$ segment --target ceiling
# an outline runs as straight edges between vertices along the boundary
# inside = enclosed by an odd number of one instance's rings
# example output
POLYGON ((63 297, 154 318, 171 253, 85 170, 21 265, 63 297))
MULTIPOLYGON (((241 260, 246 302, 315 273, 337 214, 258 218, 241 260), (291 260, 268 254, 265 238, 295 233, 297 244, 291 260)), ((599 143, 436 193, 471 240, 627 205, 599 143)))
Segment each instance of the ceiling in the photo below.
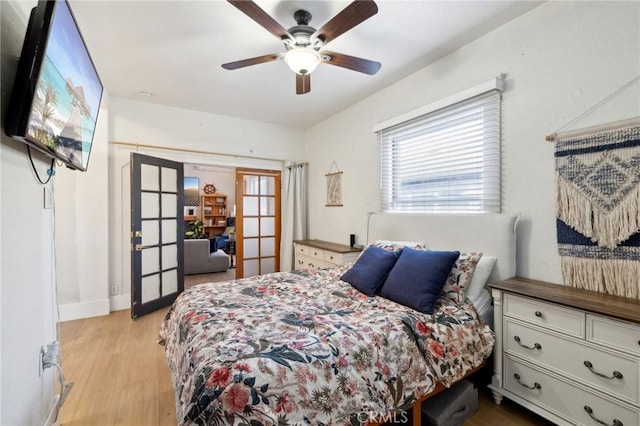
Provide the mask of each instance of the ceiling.
MULTIPOLYGON (((537 6, 542 3, 525 1, 403 1, 377 0, 379 13, 327 44, 328 50, 381 62, 382 69, 373 76, 322 63, 311 75, 311 93, 295 95, 295 74, 280 60, 231 71, 221 68, 223 63, 284 51, 283 44, 269 32, 227 2, 220 0, 177 1, 69 0, 107 92, 113 96, 300 128, 307 128, 407 76, 445 55, 537 6)), ((285 28, 295 25, 293 14, 297 9, 306 9, 313 15, 310 25, 317 29, 348 5, 350 1, 272 1, 256 0, 257 4, 285 28)))

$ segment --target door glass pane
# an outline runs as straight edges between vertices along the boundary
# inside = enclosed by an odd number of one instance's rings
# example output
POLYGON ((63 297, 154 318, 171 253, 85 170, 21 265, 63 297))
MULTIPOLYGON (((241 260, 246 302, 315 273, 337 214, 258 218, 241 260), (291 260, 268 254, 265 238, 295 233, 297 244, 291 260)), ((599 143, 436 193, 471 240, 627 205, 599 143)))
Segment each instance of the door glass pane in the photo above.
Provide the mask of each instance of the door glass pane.
POLYGON ((259 274, 258 266, 259 264, 257 259, 251 259, 249 260, 244 260, 243 264, 244 272, 244 277, 249 277, 254 276, 259 274))
POLYGON ((173 194, 162 194, 162 217, 177 217, 177 195, 173 194))
POLYGON ((258 236, 258 218, 243 218, 243 235, 245 238, 248 237, 258 236))
POLYGON ((260 194, 263 195, 274 195, 275 193, 275 177, 271 176, 261 176, 260 179, 260 194))
POLYGON ((260 214, 263 215, 274 216, 275 214, 275 198, 273 197, 260 197, 260 214))
POLYGON ((275 256, 275 238, 270 237, 268 238, 261 238, 260 251, 261 257, 264 257, 275 256))
POLYGON ((159 167, 151 165, 146 164, 142 164, 140 169, 141 175, 141 189, 146 190, 159 191, 159 178, 160 180, 159 171, 159 167))
POLYGON ((243 196, 243 214, 246 216, 256 216, 259 214, 258 207, 258 197, 249 197, 245 196, 244 198, 243 196))
POLYGON ((162 249, 162 269, 165 270, 172 268, 177 268, 177 244, 171 244, 173 245, 163 246, 162 249))
POLYGON ((257 237, 252 239, 245 239, 244 242, 243 249, 244 247, 244 252, 243 254, 245 258, 259 257, 258 256, 258 241, 257 237))
POLYGON ((275 258, 271 257, 272 258, 263 258, 260 260, 261 270, 260 268, 261 274, 265 274, 274 272, 275 270, 275 258))
POLYGON ((162 168, 162 191, 177 192, 177 170, 170 168, 162 168))
POLYGON ((243 178, 243 194, 250 195, 257 195, 259 191, 259 176, 249 176, 245 175, 243 178))
POLYGON ((174 219, 167 219, 162 221, 162 239, 164 244, 169 243, 176 242, 177 236, 177 221, 174 219))
POLYGON ((162 284, 163 282, 162 288, 163 296, 165 296, 177 292, 178 286, 178 278, 177 269, 167 271, 162 273, 162 284))
POLYGON ((260 235, 263 236, 268 236, 275 235, 275 218, 271 217, 262 217, 260 220, 260 235))
POLYGON ((141 251, 141 257, 142 275, 144 275, 159 271, 160 268, 159 263, 159 247, 145 249, 141 251))
POLYGON ((157 193, 141 193, 141 218, 158 218, 160 213, 159 206, 159 198, 157 193))
POLYGON ((146 220, 141 222, 141 230, 142 234, 141 245, 157 245, 159 242, 159 228, 157 220, 146 220))
POLYGON ((150 276, 142 278, 141 285, 141 302, 144 303, 160 298, 160 289, 159 274, 155 274, 150 276))

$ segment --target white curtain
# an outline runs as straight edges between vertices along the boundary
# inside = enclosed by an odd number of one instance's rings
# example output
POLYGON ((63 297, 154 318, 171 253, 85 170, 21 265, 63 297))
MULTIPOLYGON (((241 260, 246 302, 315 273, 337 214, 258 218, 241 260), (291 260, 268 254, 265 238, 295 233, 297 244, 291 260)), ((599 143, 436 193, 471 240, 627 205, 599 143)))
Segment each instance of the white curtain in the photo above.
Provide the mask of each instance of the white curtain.
POLYGON ((308 167, 306 163, 298 164, 292 162, 288 162, 284 171, 284 192, 281 241, 280 266, 280 271, 288 271, 293 269, 293 241, 307 238, 307 171, 308 167))

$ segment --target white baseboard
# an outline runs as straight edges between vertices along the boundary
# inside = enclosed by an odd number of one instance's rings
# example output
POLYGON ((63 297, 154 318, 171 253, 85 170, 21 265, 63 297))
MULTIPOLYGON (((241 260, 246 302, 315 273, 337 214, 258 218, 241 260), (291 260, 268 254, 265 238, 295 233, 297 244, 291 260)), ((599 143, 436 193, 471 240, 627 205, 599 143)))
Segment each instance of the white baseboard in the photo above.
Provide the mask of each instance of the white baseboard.
POLYGON ((66 321, 106 315, 110 314, 110 303, 109 299, 103 299, 94 301, 75 303, 59 305, 59 309, 60 321, 66 321))
POLYGON ((128 294, 123 294, 110 297, 110 311, 112 312, 122 310, 130 309, 131 305, 131 293, 126 293, 128 294))

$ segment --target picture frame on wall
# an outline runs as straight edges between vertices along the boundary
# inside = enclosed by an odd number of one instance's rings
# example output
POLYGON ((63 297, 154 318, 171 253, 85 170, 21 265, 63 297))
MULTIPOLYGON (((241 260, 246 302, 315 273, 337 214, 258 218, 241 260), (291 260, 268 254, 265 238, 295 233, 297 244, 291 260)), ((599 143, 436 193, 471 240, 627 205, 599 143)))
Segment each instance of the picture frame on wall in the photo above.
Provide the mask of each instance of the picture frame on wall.
POLYGON ((342 192, 341 183, 342 173, 340 170, 339 172, 326 174, 327 182, 327 191, 326 206, 343 206, 342 201, 342 192))
POLYGON ((197 207, 200 203, 199 184, 199 177, 184 177, 184 205, 197 207))

